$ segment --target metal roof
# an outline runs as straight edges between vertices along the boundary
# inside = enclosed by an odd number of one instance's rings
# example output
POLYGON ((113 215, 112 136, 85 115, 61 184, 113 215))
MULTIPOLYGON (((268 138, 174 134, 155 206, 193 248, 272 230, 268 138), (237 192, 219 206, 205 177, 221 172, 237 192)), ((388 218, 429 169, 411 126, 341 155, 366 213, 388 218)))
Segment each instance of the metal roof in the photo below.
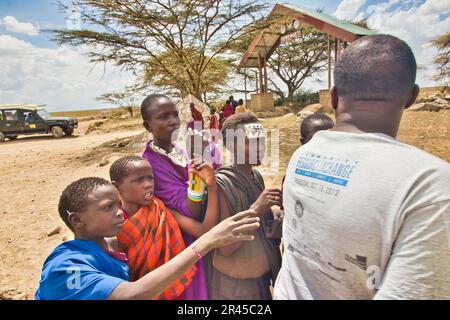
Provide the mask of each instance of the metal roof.
MULTIPOLYGON (((367 29, 313 10, 298 6, 276 4, 268 18, 280 16, 289 18, 293 20, 298 20, 332 36, 338 39, 348 42, 352 42, 362 36, 376 34, 376 32, 367 29)), ((278 46, 283 35, 286 35, 281 32, 280 27, 273 26, 258 32, 250 44, 239 65, 239 68, 246 67, 254 68, 258 66, 259 58, 268 59, 278 46)))
POLYGON ((0 105, 0 110, 19 109, 34 110, 41 109, 45 106, 47 105, 43 104, 35 104, 37 105, 31 104, 4 104, 0 105))

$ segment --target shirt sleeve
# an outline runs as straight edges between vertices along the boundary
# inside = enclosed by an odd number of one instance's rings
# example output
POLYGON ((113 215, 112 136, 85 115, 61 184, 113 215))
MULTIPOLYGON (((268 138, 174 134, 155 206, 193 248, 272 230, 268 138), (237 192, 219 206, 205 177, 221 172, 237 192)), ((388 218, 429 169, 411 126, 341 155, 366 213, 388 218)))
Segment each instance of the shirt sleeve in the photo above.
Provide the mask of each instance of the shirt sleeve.
POLYGON ((127 280, 111 276, 99 270, 92 264, 87 261, 80 259, 68 259, 63 261, 54 261, 48 268, 45 275, 41 281, 40 286, 35 296, 36 299, 49 300, 106 300, 120 283, 127 280))
POLYGON ((450 299, 450 229, 449 225, 450 211, 450 199, 417 209, 407 214, 396 241, 379 289, 374 298, 379 299, 450 299))

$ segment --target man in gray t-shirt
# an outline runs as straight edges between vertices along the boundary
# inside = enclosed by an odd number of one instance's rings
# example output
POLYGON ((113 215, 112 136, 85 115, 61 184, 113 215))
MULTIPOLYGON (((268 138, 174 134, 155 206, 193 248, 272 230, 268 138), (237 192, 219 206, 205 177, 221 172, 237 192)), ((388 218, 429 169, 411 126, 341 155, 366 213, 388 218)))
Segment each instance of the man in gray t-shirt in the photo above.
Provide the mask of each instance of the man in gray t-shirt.
POLYGON ((331 130, 318 132, 307 145, 301 147, 293 155, 288 166, 284 185, 283 202, 285 213, 283 229, 284 253, 282 267, 275 285, 274 299, 450 299, 450 167, 448 163, 423 151, 395 140, 403 111, 413 104, 420 89, 415 84, 416 64, 412 51, 406 43, 392 36, 376 35, 361 38, 345 49, 336 64, 334 74, 335 86, 331 91, 332 103, 336 116, 336 126, 331 130))

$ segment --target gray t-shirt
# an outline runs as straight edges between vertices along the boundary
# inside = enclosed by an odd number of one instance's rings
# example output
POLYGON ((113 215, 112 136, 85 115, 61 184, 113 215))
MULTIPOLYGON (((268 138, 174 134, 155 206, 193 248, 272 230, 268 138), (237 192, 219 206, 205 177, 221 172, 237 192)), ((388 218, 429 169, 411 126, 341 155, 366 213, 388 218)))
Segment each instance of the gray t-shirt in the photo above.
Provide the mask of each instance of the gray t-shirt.
POLYGON ((385 134, 359 134, 330 131, 319 131, 310 142, 297 150, 292 157, 287 170, 283 193, 285 215, 283 229, 284 253, 282 267, 276 282, 274 292, 274 299, 450 299, 450 164, 414 147, 399 142, 385 134))

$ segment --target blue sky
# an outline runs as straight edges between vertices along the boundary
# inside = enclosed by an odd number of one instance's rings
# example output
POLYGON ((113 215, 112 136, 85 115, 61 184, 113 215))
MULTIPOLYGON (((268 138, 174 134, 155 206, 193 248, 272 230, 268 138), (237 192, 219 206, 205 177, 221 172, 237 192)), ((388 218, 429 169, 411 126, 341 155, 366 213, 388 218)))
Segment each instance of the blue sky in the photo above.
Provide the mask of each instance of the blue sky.
MULTIPOLYGON (((91 66, 82 48, 60 47, 49 39, 50 35, 44 30, 54 28, 67 26, 67 15, 60 12, 52 0, 0 0, 0 85, 0 103, 46 103, 49 110, 73 110, 106 107, 94 98, 106 92, 118 90, 133 82, 133 77, 111 66, 91 66)), ((435 85, 429 78, 434 71, 431 61, 435 53, 434 49, 426 45, 430 39, 450 30, 450 1, 439 0, 291 0, 289 1, 272 1, 272 3, 285 3, 307 7, 324 9, 325 13, 344 19, 354 20, 363 18, 368 19, 369 26, 383 33, 388 33, 400 37, 409 43, 415 53, 417 61, 427 68, 418 74, 418 83, 423 86, 435 85)), ((316 90, 325 86, 311 80, 305 84, 305 88, 316 90)), ((318 78, 326 78, 322 73, 318 78)))

